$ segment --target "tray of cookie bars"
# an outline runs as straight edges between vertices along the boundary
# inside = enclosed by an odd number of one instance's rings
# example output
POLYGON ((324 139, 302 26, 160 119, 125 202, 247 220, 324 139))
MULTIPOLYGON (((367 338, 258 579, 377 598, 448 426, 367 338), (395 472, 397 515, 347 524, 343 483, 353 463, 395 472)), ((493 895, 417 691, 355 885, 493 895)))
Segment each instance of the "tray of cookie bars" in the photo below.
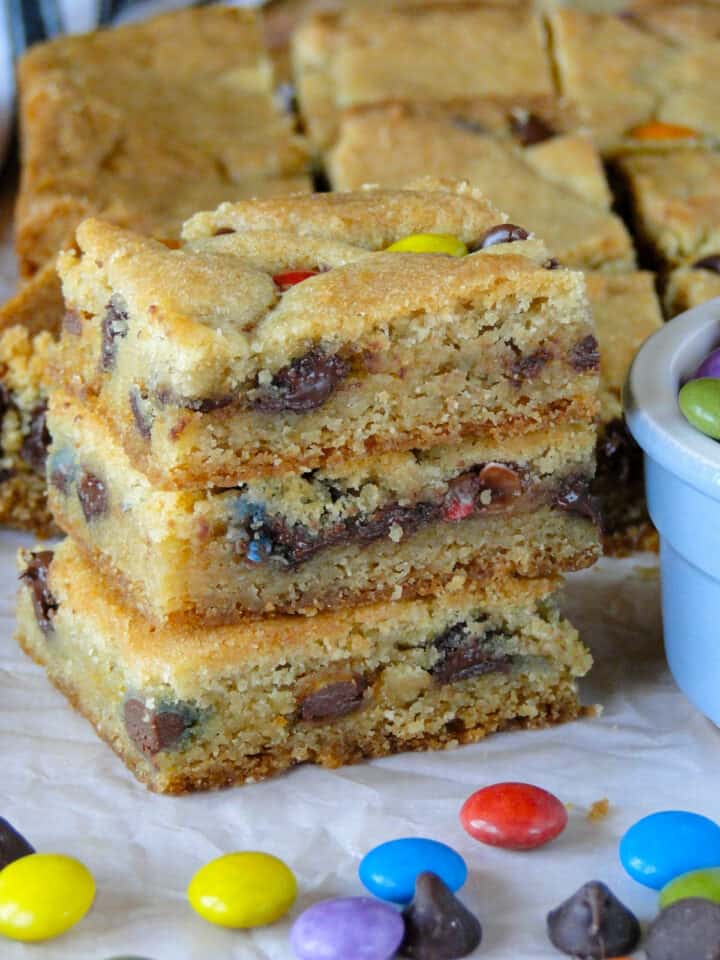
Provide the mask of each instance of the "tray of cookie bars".
POLYGON ((6 769, 0 789, 0 956, 9 960, 191 960, 200 956, 313 960, 596 957, 695 958, 720 950, 720 839, 715 728, 674 686, 663 655, 657 537, 647 509, 642 453, 624 422, 622 389, 637 351, 675 315, 720 295, 720 119, 717 114, 720 13, 710 2, 558 5, 442 0, 273 0, 260 10, 210 6, 118 21, 90 33, 49 36, 17 57, 18 151, 4 166, 0 276, 0 738, 6 769))

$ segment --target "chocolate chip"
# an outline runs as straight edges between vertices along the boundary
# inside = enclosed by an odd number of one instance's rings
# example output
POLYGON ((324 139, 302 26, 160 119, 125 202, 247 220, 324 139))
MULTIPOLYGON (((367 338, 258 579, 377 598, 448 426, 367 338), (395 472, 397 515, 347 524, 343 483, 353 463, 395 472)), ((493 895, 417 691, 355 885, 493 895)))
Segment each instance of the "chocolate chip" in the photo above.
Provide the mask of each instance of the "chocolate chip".
POLYGON ((545 141, 555 136, 555 131, 549 124, 536 114, 522 110, 518 110, 511 113, 510 124, 513 135, 518 139, 523 146, 528 146, 545 141))
POLYGON ((624 421, 620 418, 616 418, 605 425, 599 438, 597 447, 598 473, 612 475, 614 481, 627 488, 643 482, 643 461, 642 450, 630 434, 624 421))
POLYGON ((124 722, 128 735, 133 742, 143 753, 152 756, 163 750, 177 746, 183 735, 197 723, 197 711, 185 704, 175 704, 171 706, 151 709, 140 700, 132 698, 124 703, 124 722))
POLYGON ((554 505, 561 510, 589 518, 596 524, 600 524, 600 513, 598 504, 595 497, 591 495, 591 483, 590 479, 581 475, 571 475, 563 481, 556 496, 554 505))
POLYGON ((321 348, 317 347, 280 370, 274 377, 270 385, 256 390, 251 400, 251 408, 263 412, 308 412, 321 406, 336 389, 339 383, 351 372, 348 363, 336 354, 326 354, 321 348))
POLYGON ((48 585, 49 570, 53 559, 53 551, 30 552, 30 561, 20 577, 30 591, 36 619, 43 633, 47 636, 54 629, 53 617, 59 606, 48 585))
POLYGON ((17 860, 34 853, 36 849, 5 819, 0 816, 0 871, 9 864, 17 860))
POLYGON ((515 385, 519 385, 526 380, 532 379, 538 375, 544 367, 552 358, 552 353, 544 348, 540 348, 531 354, 520 358, 513 363, 510 369, 510 377, 515 385))
POLYGON ((236 232, 233 228, 223 227, 224 228, 219 228, 214 231, 213 236, 227 235, 232 234, 236 232))
MULTIPOLYGON (((550 942, 561 951, 580 960, 603 960, 632 952, 640 939, 640 928, 637 918, 614 895, 604 883, 593 881, 583 885, 576 893, 547 915, 547 930, 550 942)), ((679 953, 673 960, 679 960, 679 953)), ((684 960, 688 960, 686 955, 682 954, 684 960)))
POLYGON ((129 402, 134 421, 139 433, 144 439, 149 440, 151 436, 153 419, 151 411, 148 406, 147 402, 142 396, 137 386, 132 386, 129 391, 129 402))
POLYGON ((102 516, 109 510, 109 499, 106 485, 98 476, 88 471, 83 471, 77 485, 77 492, 85 518, 88 523, 102 516))
POLYGON ((102 333, 100 366, 102 371, 107 372, 114 368, 117 351, 117 340, 126 337, 128 332, 128 312, 117 296, 113 296, 107 305, 105 314, 102 321, 101 329, 102 333))
POLYGON ((720 273, 720 254, 711 254, 698 260, 693 263, 693 267, 696 269, 701 269, 717 273, 720 273))
POLYGON ((23 440, 21 448, 21 457, 36 473, 44 473, 47 454, 47 449, 51 441, 50 435, 46 422, 47 403, 43 402, 31 411, 29 429, 23 440))
POLYGON ((299 716, 302 721, 326 721, 338 719, 358 710, 364 704, 364 693, 368 685, 362 677, 356 676, 349 680, 337 681, 321 687, 301 700, 299 706, 299 716))
POLYGON ((521 241, 528 239, 529 233, 522 227, 509 223, 505 223, 496 225, 485 232, 478 241, 468 246, 471 253, 497 244, 521 241))
POLYGON ((687 898, 675 902, 663 910, 650 926, 644 946, 647 960, 720 960, 720 904, 700 898, 687 898))
POLYGON ((80 315, 76 310, 69 309, 64 312, 62 323, 63 330, 68 333, 79 337, 82 333, 82 319, 80 315))
POLYGON ((568 356, 570 364, 575 371, 580 372, 599 369, 600 360, 599 345, 595 336, 591 334, 585 337, 573 346, 569 351, 568 356))
POLYGON ((402 506, 398 504, 390 504, 380 508, 369 515, 361 516, 349 521, 349 531, 352 539, 356 539, 365 544, 372 542, 388 535, 392 527, 401 527, 404 536, 409 536, 422 526, 437 518, 441 511, 434 504, 422 502, 411 506, 402 506))
POLYGON ((434 873, 427 871, 418 874, 415 883, 414 900, 404 909, 405 935, 399 952, 403 956, 421 960, 454 960, 468 956, 480 944, 482 937, 482 928, 478 919, 453 894, 447 885, 434 873))
POLYGON ((430 671, 433 678, 438 684, 449 684, 493 672, 508 673, 512 666, 512 657, 508 655, 496 654, 489 642, 491 635, 480 637, 472 636, 466 624, 462 622, 450 627, 433 640, 433 645, 440 654, 439 658, 430 671))

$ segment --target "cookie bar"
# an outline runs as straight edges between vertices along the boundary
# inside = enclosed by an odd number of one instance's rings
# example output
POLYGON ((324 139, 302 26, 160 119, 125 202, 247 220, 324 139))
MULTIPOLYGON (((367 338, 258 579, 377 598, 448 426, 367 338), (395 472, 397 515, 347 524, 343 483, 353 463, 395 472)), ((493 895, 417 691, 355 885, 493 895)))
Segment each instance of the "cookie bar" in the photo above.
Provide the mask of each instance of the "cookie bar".
POLYGON ((53 342, 49 333, 44 332, 32 337, 27 329, 17 326, 0 333, 0 523, 22 529, 32 530, 39 535, 47 535, 56 531, 46 502, 45 461, 49 435, 46 424, 47 390, 47 369, 53 342))
POLYGON ((508 6, 466 3, 417 6, 411 9, 352 9, 340 14, 322 13, 308 19, 296 33, 293 43, 293 59, 300 109, 309 135, 318 149, 326 149, 335 139, 339 112, 350 107, 392 101, 408 102, 503 97, 521 106, 526 99, 555 96, 541 18, 526 4, 508 6), (507 63, 514 63, 515 69, 507 71, 507 63))
MULTIPOLYGON (((703 40, 699 40, 697 30, 681 26, 676 16, 663 7, 653 15, 657 21, 674 16, 676 21, 665 30, 645 20, 643 11, 631 12, 631 16, 609 16, 568 8, 556 10, 550 17, 553 50, 561 94, 577 104, 582 121, 588 126, 595 141, 604 151, 612 152, 627 146, 644 148, 675 147, 720 137, 720 82, 715 66, 720 55, 720 39, 710 23, 703 40)), ((710 18, 715 22, 715 10, 708 9, 710 18)))
POLYGON ((627 156, 620 159, 617 166, 628 192, 637 232, 653 260, 664 265, 680 265, 688 259, 697 259, 717 253, 720 248, 720 154, 711 151, 678 150, 668 154, 627 156))
POLYGON ((603 521, 605 553, 623 555, 636 549, 655 549, 658 540, 649 519, 645 499, 643 461, 642 452, 628 432, 622 415, 622 391, 632 360, 645 339, 662 326, 662 316, 654 284, 654 275, 648 271, 614 275, 591 273, 586 274, 588 295, 593 311, 600 350, 600 423, 597 452, 597 473, 592 486, 603 521))
POLYGON ((162 487, 230 486, 263 475, 302 471, 387 451, 430 447, 469 435, 502 436, 556 423, 586 421, 594 416, 598 358, 582 275, 557 266, 542 243, 515 229, 476 191, 464 185, 425 185, 421 189, 329 194, 222 205, 215 213, 194 216, 185 228, 186 246, 177 251, 98 221, 86 221, 78 231, 78 249, 59 258, 69 319, 63 336, 58 377, 72 393, 96 396, 134 464, 162 487), (384 250, 391 243, 418 233, 452 234, 476 252, 461 257, 384 250))
POLYGON ((663 300, 668 319, 678 314, 720 296, 720 252, 701 258, 693 264, 673 270, 668 276, 663 296, 663 300))
POLYGON ((425 175, 466 180, 480 189, 511 217, 542 237, 561 263, 588 269, 633 269, 634 255, 631 239, 621 219, 610 211, 611 199, 599 154, 588 140, 577 136, 555 137, 521 149, 510 139, 502 140, 459 113, 425 116, 395 106, 349 115, 342 120, 338 142, 328 157, 327 168, 333 189, 352 190, 367 182, 389 188, 404 186, 409 177, 425 175))
POLYGON ((574 680, 588 670, 591 660, 572 626, 561 618, 549 593, 558 585, 552 580, 516 580, 430 600, 375 605, 311 617, 268 618, 235 626, 149 630, 147 622, 120 605, 68 540, 55 550, 22 554, 17 638, 21 646, 47 670, 49 678, 89 720, 139 779, 156 791, 178 793, 260 780, 307 761, 330 767, 412 749, 451 747, 479 740, 487 734, 508 727, 535 727, 575 717, 579 711, 574 680))
POLYGON ((600 552, 589 488, 594 471, 595 430, 592 424, 543 431, 498 443, 466 440, 452 447, 385 455, 296 475, 259 479, 229 490, 158 491, 132 466, 103 421, 75 401, 54 393, 47 419, 53 438, 48 464, 50 503, 57 521, 134 606, 153 622, 175 621, 230 622, 248 613, 299 612, 435 593, 441 588, 464 589, 468 580, 510 575, 541 576, 591 565, 600 552))

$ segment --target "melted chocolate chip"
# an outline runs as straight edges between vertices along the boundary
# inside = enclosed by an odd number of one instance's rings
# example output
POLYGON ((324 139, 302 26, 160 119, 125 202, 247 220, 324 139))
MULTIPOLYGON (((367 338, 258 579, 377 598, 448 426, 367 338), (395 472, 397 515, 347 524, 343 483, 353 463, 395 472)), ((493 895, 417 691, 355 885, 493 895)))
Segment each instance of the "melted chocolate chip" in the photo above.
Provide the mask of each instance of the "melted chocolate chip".
POLYGON ((64 314, 62 323, 63 331, 64 331, 72 335, 79 336, 82 334, 82 319, 80 315, 76 310, 67 309, 64 314))
POLYGON ((474 951, 482 940, 482 928, 478 919, 453 894, 447 885, 434 873, 428 871, 417 874, 414 898, 410 905, 402 912, 405 925, 405 935, 399 952, 403 956, 419 960, 454 960, 465 957, 474 951))
POLYGON ((29 431, 23 440, 21 448, 21 457, 36 473, 44 473, 47 454, 47 449, 51 441, 51 437, 46 424, 47 403, 45 402, 33 408, 30 417, 29 431))
POLYGON ((321 687, 301 700, 298 711, 301 721, 326 721, 338 719, 358 710, 364 704, 364 693, 367 687, 367 682, 361 677, 357 676, 349 680, 337 681, 321 687))
POLYGON ((102 321, 101 329, 102 333, 100 366, 102 371, 107 372, 114 368, 117 351, 117 340, 126 337, 128 332, 128 314, 126 310, 121 304, 118 297, 113 296, 107 305, 105 314, 102 321))
MULTIPOLYGON (((581 960, 602 960, 631 953, 640 939, 640 927, 637 919, 614 895, 605 884, 595 881, 584 884, 573 896, 547 915, 547 930, 550 941, 561 951, 581 960)), ((673 960, 679 960, 679 953, 673 960)), ((682 953, 684 960, 688 956, 682 953)))
POLYGON ((436 505, 429 503, 419 503, 411 506, 401 506, 397 504, 391 504, 380 508, 369 515, 361 516, 350 521, 349 526, 350 539, 356 539, 365 545, 388 535, 392 527, 398 526, 402 528, 403 536, 409 536, 422 526, 439 517, 439 509, 436 505))
POLYGON ((129 391, 129 402, 134 422, 140 435, 146 440, 151 439, 152 425, 153 421, 151 412, 148 407, 137 386, 132 386, 129 391))
POLYGON ((522 111, 517 111, 511 114, 510 125, 513 134, 523 146, 530 146, 547 140, 555 136, 555 130, 545 121, 540 117, 530 112, 522 111))
POLYGON ((53 551, 39 551, 30 554, 30 561, 20 577, 31 593, 34 611, 39 627, 46 636, 53 631, 53 616, 59 606, 48 585, 49 572, 53 557, 53 551))
POLYGON ((17 860, 34 853, 36 849, 5 819, 0 816, 0 871, 6 866, 17 860))
POLYGON ((326 354, 321 348, 316 347, 304 356, 295 360, 276 374, 269 386, 257 389, 251 402, 252 408, 261 412, 306 412, 316 409, 322 405, 336 389, 340 382, 346 378, 350 371, 348 363, 336 354, 326 354))
POLYGON ((495 226, 486 231, 479 240, 468 246, 471 253, 497 244, 521 241, 528 239, 529 233, 522 227, 509 223, 503 223, 495 226))
POLYGON ((197 721, 197 712, 183 704, 177 704, 167 708, 151 709, 138 699, 128 699, 124 706, 124 722, 128 735, 133 742, 143 753, 152 756, 163 750, 170 749, 176 746, 187 730, 194 726, 197 721))
POLYGON ((545 366, 552 358, 552 353, 543 347, 530 354, 515 361, 510 368, 510 377, 515 385, 519 385, 524 381, 532 379, 538 375, 545 366))
POLYGON ((88 471, 83 471, 77 485, 77 491, 85 519, 89 523, 105 514, 109 507, 109 499, 106 485, 98 476, 88 471))
POLYGON ((600 524, 600 515, 599 506, 596 499, 591 493, 591 481, 586 477, 579 475, 573 475, 563 480, 555 500, 555 506, 564 511, 586 517, 596 524, 600 524))
POLYGON ((711 254, 698 260, 693 263, 693 267, 696 269, 702 269, 720 274, 720 254, 711 254))
POLYGON ((599 369, 600 357, 598 341, 594 335, 590 334, 585 337, 573 346, 569 351, 568 356, 570 364, 575 371, 580 372, 599 369))
POLYGON ((486 635, 480 638, 471 635, 466 623, 462 622, 451 626, 433 640, 433 645, 440 653, 439 659, 430 671, 433 678, 439 684, 455 683, 485 674, 494 672, 507 673, 511 670, 513 657, 509 655, 497 654, 489 643, 491 635, 486 635))
POLYGON ((720 960, 720 904, 700 898, 687 898, 675 902, 663 910, 650 926, 644 945, 647 960, 720 960))

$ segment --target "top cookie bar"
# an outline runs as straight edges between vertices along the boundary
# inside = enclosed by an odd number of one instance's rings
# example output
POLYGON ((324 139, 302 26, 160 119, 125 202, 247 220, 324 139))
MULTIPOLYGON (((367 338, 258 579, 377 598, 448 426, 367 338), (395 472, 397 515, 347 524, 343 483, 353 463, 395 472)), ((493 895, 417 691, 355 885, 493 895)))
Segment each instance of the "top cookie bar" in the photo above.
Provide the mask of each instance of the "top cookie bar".
POLYGON ((232 485, 253 475, 295 471, 385 450, 421 448, 453 441, 463 435, 517 433, 552 421, 583 420, 594 417, 598 357, 582 275, 556 266, 543 244, 512 224, 473 188, 429 182, 405 191, 368 190, 224 204, 214 213, 196 215, 185 227, 186 246, 175 250, 96 220, 85 222, 77 233, 79 251, 62 254, 59 264, 68 312, 60 353, 59 376, 70 391, 98 399, 135 464, 162 486, 232 485), (415 234, 450 235, 450 250, 466 243, 469 255, 386 251, 389 245, 415 234))

